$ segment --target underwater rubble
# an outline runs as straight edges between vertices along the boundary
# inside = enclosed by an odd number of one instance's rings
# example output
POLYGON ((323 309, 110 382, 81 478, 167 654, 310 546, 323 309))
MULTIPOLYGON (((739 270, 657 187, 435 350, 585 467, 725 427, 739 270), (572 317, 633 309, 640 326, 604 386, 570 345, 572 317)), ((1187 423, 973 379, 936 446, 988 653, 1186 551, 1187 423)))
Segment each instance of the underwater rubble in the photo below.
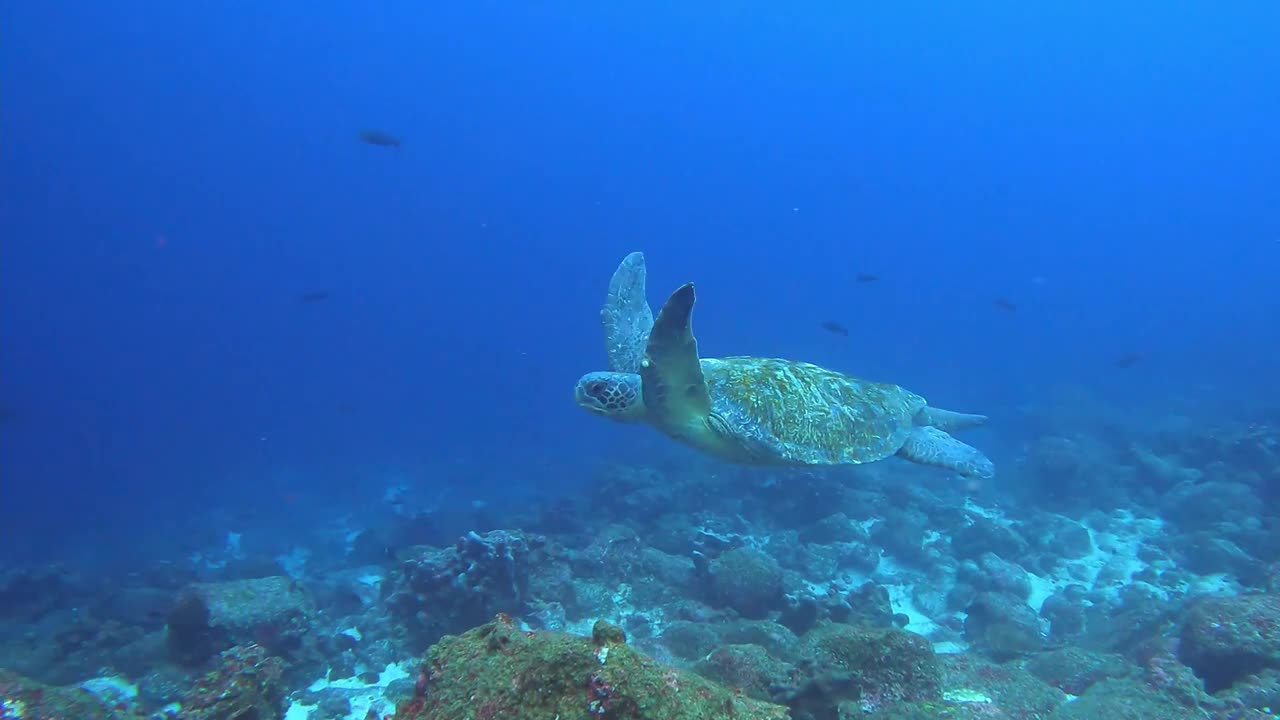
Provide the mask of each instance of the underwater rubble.
POLYGON ((1280 481, 1280 433, 1254 425, 1156 430, 1144 436, 1057 428, 1028 440, 998 487, 970 488, 898 463, 834 472, 743 469, 693 462, 678 469, 600 464, 578 495, 446 519, 395 512, 352 532, 349 519, 316 528, 315 537, 253 547, 253 530, 237 529, 225 548, 204 547, 182 560, 106 578, 64 567, 6 567, 0 576, 0 718, 380 719, 525 718, 878 718, 1203 718, 1214 720, 1275 717, 1280 707, 1280 530, 1274 502, 1280 481))

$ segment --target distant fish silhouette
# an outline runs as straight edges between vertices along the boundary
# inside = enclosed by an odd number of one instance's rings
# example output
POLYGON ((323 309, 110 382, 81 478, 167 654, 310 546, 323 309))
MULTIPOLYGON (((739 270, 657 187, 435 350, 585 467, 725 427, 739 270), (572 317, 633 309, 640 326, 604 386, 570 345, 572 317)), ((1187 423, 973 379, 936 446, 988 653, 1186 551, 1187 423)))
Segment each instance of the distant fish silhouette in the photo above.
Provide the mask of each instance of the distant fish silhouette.
POLYGON ((855 276, 856 283, 863 284, 874 283, 880 281, 880 276, 872 273, 859 272, 855 276))
POLYGON ((821 328, 829 332, 846 337, 849 337, 849 331, 847 327, 833 321, 825 321, 819 324, 821 328))
POLYGON ((298 298, 299 303, 314 303, 328 300, 331 296, 329 291, 325 290, 319 290, 302 293, 298 298))
POLYGON ((401 146, 401 139, 384 131, 371 129, 363 131, 359 134, 361 141, 367 144, 383 147, 398 148, 401 146))
POLYGON ((1144 359, 1144 355, 1140 353, 1127 353, 1114 360, 1114 366, 1120 369, 1127 369, 1132 367, 1144 359))
POLYGON ((1018 307, 1015 303, 1005 298, 996 298, 993 302, 994 306, 1002 310, 1009 312, 1017 312, 1018 307))

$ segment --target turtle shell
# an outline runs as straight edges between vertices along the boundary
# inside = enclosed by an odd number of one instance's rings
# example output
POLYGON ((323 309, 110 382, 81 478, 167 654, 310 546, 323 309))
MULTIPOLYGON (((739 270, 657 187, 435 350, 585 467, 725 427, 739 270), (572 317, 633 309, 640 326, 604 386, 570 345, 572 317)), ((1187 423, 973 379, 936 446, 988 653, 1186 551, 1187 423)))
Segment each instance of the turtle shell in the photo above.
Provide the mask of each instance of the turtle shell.
POLYGON ((904 444, 913 426, 913 417, 927 404, 923 398, 896 385, 865 381, 807 363, 779 359, 744 357, 701 360, 714 414, 719 414, 730 431, 742 435, 747 447, 767 447, 774 461, 810 465, 860 464, 881 460, 896 453, 904 444))

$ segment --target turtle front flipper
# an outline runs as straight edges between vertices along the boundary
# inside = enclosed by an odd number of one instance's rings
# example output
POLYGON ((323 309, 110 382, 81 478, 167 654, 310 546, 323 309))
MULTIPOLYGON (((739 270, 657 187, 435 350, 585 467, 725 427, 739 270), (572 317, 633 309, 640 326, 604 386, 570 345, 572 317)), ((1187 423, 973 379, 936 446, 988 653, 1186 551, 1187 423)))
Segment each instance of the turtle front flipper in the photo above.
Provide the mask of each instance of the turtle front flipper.
POLYGON ((687 283, 675 291, 661 309, 650 333, 644 357, 640 365, 644 404, 656 426, 675 437, 696 442, 707 432, 707 420, 711 408, 710 397, 698 356, 697 343, 691 328, 691 315, 695 299, 693 283, 687 283))
POLYGON ((994 477, 995 471, 994 464, 978 450, 956 439, 938 428, 924 426, 913 428, 904 444, 897 454, 901 457, 912 462, 939 467, 951 470, 965 476, 983 479, 994 477))
POLYGON ((654 322, 652 311, 646 299, 646 266, 643 252, 632 252, 624 258, 611 278, 605 303, 601 310, 601 318, 605 331, 605 340, 609 370, 620 373, 635 373, 639 371, 649 334, 654 322))
POLYGON ((925 407, 920 410, 915 419, 916 424, 937 428, 947 433, 982 426, 989 420, 987 416, 983 415, 963 413, 932 407, 925 407))

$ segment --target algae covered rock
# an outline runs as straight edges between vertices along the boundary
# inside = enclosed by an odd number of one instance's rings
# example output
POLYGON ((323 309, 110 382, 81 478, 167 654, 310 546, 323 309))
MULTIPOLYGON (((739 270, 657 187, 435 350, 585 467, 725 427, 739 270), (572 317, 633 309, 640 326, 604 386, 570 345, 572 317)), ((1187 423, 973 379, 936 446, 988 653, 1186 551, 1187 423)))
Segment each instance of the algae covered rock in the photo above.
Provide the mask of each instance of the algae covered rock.
POLYGON ((740 620, 726 623, 720 623, 713 626, 719 635, 721 644, 754 644, 763 648, 772 656, 791 663, 799 657, 800 639, 788 628, 778 623, 766 620, 740 620))
POLYGON ((45 685, 0 668, 0 718, 7 720, 16 720, 42 718, 74 718, 78 720, 103 720, 133 716, 124 705, 111 709, 96 696, 79 687, 62 687, 45 685))
POLYGON ((1045 718, 1068 699, 1063 691, 1051 686, 1016 664, 997 664, 973 654, 949 654, 940 657, 943 668, 943 699, 963 710, 973 710, 984 704, 991 710, 998 709, 1012 718, 1045 718))
POLYGON ((828 622, 810 631, 804 638, 805 652, 811 663, 811 682, 802 680, 778 696, 794 708, 835 707, 850 702, 867 712, 902 702, 935 700, 941 698, 941 667, 930 643, 917 634, 894 628, 869 628, 828 622))
POLYGON ((783 720, 789 716, 783 707, 749 698, 693 674, 666 667, 626 646, 620 633, 598 623, 592 639, 559 633, 522 631, 509 616, 499 616, 490 622, 459 635, 444 637, 430 649, 418 680, 416 697, 399 706, 395 720, 497 720, 501 718, 539 720, 604 718, 608 720, 707 720, 720 717, 741 720, 783 720))
POLYGON ((525 610, 525 604, 530 597, 531 570, 538 565, 548 544, 544 536, 512 530, 493 530, 483 533, 472 531, 461 536, 452 547, 415 546, 400 553, 399 564, 383 586, 384 599, 396 621, 404 626, 417 648, 425 648, 447 634, 457 633, 481 623, 499 613, 517 614, 525 610))
POLYGON ((1065 647, 1035 655, 1027 664, 1027 669, 1042 681, 1072 695, 1081 695, 1093 684, 1111 678, 1122 678, 1136 675, 1137 668, 1120 655, 1094 652, 1083 648, 1065 647))
POLYGON ((773 657, 762 646, 751 644, 725 645, 716 649, 695 665, 694 670, 704 677, 742 691, 746 696, 762 700, 772 700, 772 688, 786 681, 790 669, 787 664, 773 657))
POLYGON ((659 638, 664 647, 675 656, 684 660, 693 661, 704 657, 722 642, 720 636, 713 627, 707 623, 679 620, 669 623, 659 638))
POLYGON ((200 665, 218 653, 235 645, 253 643, 263 644, 271 654, 284 654, 299 647, 314 621, 316 609, 310 594, 297 582, 285 575, 214 583, 193 583, 182 591, 168 617, 166 639, 171 658, 184 665, 200 665))
POLYGON ((895 705, 874 712, 867 716, 868 720, 1024 720, 1025 716, 1011 713, 984 698, 976 697, 957 700, 928 701, 895 705))
POLYGON ((1280 669, 1280 595, 1258 594, 1238 597, 1207 598, 1193 604, 1187 614, 1181 637, 1179 659, 1194 670, 1204 681, 1210 693, 1227 688, 1239 680, 1268 668, 1280 669))
POLYGON ((1117 678, 1102 681, 1093 685, 1078 699, 1062 705, 1050 716, 1050 720, 1203 720, 1209 716, 1198 708, 1181 703, 1138 680, 1117 678))
POLYGON ((870 720, 1044 720, 1068 699, 1061 691, 1049 686, 1015 665, 999 665, 973 655, 945 655, 939 657, 943 668, 943 689, 941 699, 921 700, 890 705, 870 714, 870 720))
POLYGON ((239 645, 221 653, 219 666, 197 680, 184 696, 181 703, 183 720, 263 720, 280 717, 285 709, 284 703, 286 691, 283 681, 284 663, 279 657, 269 656, 261 645, 239 645))
POLYGON ((973 645, 983 650, 996 660, 1005 660, 1034 653, 1043 646, 1038 615, 1023 601, 1008 595, 990 592, 984 592, 977 595, 969 607, 964 626, 965 637, 973 645))
POLYGON ((859 676, 864 696, 871 695, 886 700, 925 700, 939 697, 941 685, 941 671, 939 662, 929 641, 918 634, 895 628, 868 628, 833 623, 817 629, 806 636, 805 640, 810 653, 820 663, 834 665, 854 672, 859 676))
POLYGON ((759 618, 782 606, 783 594, 783 572, 775 559, 764 552, 748 548, 740 548, 729 551, 709 564, 712 595, 722 606, 732 608, 744 617, 759 618))

